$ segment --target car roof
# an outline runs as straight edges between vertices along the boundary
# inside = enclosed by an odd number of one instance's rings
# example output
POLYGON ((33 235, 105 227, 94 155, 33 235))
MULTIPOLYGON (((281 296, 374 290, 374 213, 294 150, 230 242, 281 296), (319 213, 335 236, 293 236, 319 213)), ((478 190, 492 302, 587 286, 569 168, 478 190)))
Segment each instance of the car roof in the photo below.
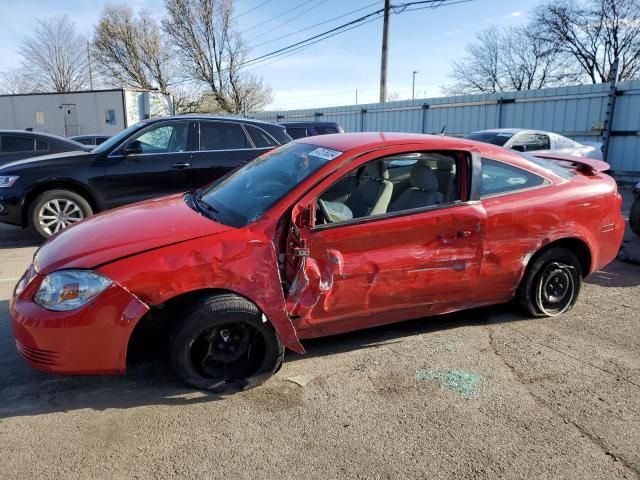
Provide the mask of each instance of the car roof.
POLYGON ((277 123, 268 122, 239 116, 224 116, 200 114, 185 114, 181 115, 177 115, 160 117, 156 117, 149 119, 143 121, 147 123, 153 123, 161 121, 172 120, 190 119, 195 120, 207 120, 230 121, 241 122, 250 124, 275 126, 279 128, 285 128, 277 123))
POLYGON ((0 135, 6 134, 17 135, 33 136, 45 137, 53 140, 62 141, 72 143, 78 143, 70 139, 57 135, 45 132, 33 131, 21 130, 5 129, 0 130, 0 135))
POLYGON ((320 147, 332 149, 345 152, 345 151, 358 148, 375 147, 388 145, 407 144, 424 144, 425 148, 463 148, 477 150, 480 145, 482 149, 487 149, 487 144, 459 138, 437 135, 391 132, 364 132, 360 133, 348 133, 334 134, 306 137, 294 140, 294 142, 316 145, 320 147))
POLYGON ((337 122, 328 122, 306 121, 287 121, 285 122, 279 122, 279 124, 286 127, 305 126, 338 126, 337 122))
POLYGON ((471 132, 475 134, 478 133, 509 133, 514 134, 524 132, 534 132, 539 133, 550 134, 554 132, 550 132, 541 130, 530 129, 518 128, 499 128, 497 129, 492 129, 482 130, 471 132))

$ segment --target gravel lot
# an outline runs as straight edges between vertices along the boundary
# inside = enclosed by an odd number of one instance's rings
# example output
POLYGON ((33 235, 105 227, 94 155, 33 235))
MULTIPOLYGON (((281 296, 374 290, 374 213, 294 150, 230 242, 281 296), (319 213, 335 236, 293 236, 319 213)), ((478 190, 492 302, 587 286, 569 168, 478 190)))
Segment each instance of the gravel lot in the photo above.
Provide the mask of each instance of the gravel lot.
MULTIPOLYGON (((288 354, 282 370, 262 387, 223 398, 180 387, 169 371, 161 349, 149 340, 146 354, 133 363, 127 377, 56 377, 29 369, 16 352, 9 324, 8 297, 37 247, 26 232, 0 225, 0 453, 2 478, 171 478, 178 477, 223 478, 561 478, 592 479, 640 478, 640 266, 617 261, 588 279, 576 308, 557 319, 528 320, 507 306, 479 309, 335 337, 305 342, 308 355, 288 354)), ((627 250, 640 249, 640 240, 628 235, 627 250)))

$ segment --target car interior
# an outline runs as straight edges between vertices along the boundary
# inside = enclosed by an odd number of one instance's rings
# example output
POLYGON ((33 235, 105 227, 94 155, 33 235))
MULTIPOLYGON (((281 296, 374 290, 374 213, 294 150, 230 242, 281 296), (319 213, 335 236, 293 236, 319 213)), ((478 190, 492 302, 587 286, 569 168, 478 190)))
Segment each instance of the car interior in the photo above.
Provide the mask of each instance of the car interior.
POLYGON ((455 154, 428 152, 420 152, 387 157, 369 162, 351 171, 326 190, 318 197, 316 225, 338 223, 360 218, 428 207, 453 202, 460 199, 457 162, 455 154))

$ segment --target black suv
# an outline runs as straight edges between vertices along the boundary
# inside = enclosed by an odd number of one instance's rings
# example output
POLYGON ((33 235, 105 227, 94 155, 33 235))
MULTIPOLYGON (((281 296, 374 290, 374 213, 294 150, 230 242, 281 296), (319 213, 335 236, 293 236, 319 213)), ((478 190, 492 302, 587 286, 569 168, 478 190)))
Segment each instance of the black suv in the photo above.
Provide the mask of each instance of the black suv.
POLYGON ((341 126, 334 122, 317 122, 307 121, 295 122, 281 122, 280 125, 284 126, 288 134, 294 139, 302 138, 312 136, 330 134, 345 133, 341 126))
POLYGON ((97 212, 146 199, 185 191, 205 185, 265 152, 291 140, 282 126, 258 121, 235 118, 190 115, 151 119, 132 126, 109 139, 88 153, 82 151, 36 157, 0 166, 0 222, 31 228, 39 237, 46 238, 69 225, 97 212))

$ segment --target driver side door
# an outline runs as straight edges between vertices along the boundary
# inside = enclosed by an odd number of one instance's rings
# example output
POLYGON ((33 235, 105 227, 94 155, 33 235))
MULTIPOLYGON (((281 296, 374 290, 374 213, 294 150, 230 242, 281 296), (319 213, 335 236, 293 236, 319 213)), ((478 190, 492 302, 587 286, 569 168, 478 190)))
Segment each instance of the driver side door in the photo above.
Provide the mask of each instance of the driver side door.
MULTIPOLYGON (((290 284, 286 297, 288 310, 303 338, 345 331, 451 311, 471 305, 478 282, 483 249, 486 214, 480 202, 470 196, 469 182, 472 156, 465 152, 454 157, 456 174, 460 176, 456 193, 448 203, 414 205, 409 209, 394 210, 391 203, 387 211, 335 223, 319 224, 317 220, 321 215, 318 199, 348 174, 327 180, 311 192, 295 207, 284 262, 285 276, 290 284)), ((380 157, 372 159, 379 163, 380 157)))
POLYGON ((106 185, 108 193, 108 209, 142 200, 186 191, 191 189, 192 165, 193 122, 185 121, 163 121, 154 123, 129 139, 109 156, 106 172, 106 185), (136 151, 128 153, 126 147, 135 147, 136 151))

